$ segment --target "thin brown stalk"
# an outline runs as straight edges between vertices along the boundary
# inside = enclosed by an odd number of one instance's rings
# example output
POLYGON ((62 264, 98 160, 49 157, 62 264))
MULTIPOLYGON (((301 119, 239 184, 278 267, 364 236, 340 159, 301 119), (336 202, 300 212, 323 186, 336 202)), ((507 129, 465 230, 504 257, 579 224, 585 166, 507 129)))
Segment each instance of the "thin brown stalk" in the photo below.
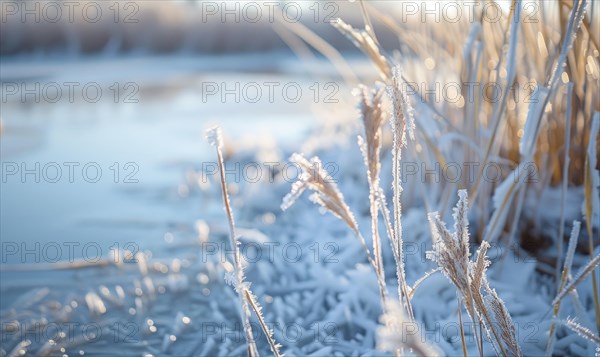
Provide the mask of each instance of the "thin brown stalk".
POLYGON ((415 282, 412 287, 409 288, 409 298, 412 299, 418 287, 428 278, 432 276, 436 273, 441 271, 443 270, 439 267, 427 272, 416 281, 415 282))
POLYGON ((333 26, 350 39, 354 43, 356 47, 362 50, 370 59, 379 71, 382 79, 385 80, 390 79, 392 75, 388 61, 385 56, 381 53, 381 49, 378 45, 376 39, 370 34, 369 30, 359 30, 354 28, 340 19, 336 19, 333 23, 333 26))
POLYGON ((244 271, 240 256, 238 236, 236 235, 235 223, 229 197, 225 175, 224 161, 222 151, 222 136, 220 127, 215 127, 207 131, 207 137, 211 145, 215 146, 218 162, 222 192, 223 203, 228 220, 229 228, 230 245, 234 252, 234 256, 236 285, 236 289, 240 302, 242 318, 246 340, 248 348, 248 357, 259 357, 258 350, 256 346, 251 325, 248 305, 248 301, 244 295, 245 287, 247 283, 244 282, 244 271))
POLYGON ((553 299, 552 305, 556 304, 564 298, 567 294, 575 289, 586 277, 592 273, 594 269, 600 265, 600 253, 590 260, 568 284, 559 292, 554 300, 553 299))
POLYGON ((393 136, 392 157, 392 168, 393 210, 394 236, 392 242, 396 252, 397 262, 397 273, 399 281, 399 292, 400 300, 405 302, 410 319, 414 319, 412 308, 408 294, 408 290, 406 282, 403 258, 403 247, 401 213, 402 209, 401 204, 401 193, 402 193, 400 165, 402 154, 402 147, 406 146, 406 131, 414 140, 414 122, 412 108, 406 94, 403 90, 403 83, 400 68, 396 66, 393 70, 392 85, 388 86, 388 94, 392 102, 392 108, 391 123, 393 136))
MULTIPOLYGON (((279 15, 274 18, 277 24, 285 27, 308 44, 326 57, 336 68, 347 83, 355 84, 359 82, 352 68, 337 49, 332 46, 322 38, 300 22, 293 22, 287 21, 279 15)), ((274 14, 278 14, 277 10, 274 14)))
POLYGON ((268 327, 264 320, 262 313, 262 308, 258 302, 256 298, 249 289, 245 289, 245 295, 246 299, 257 317, 262 330, 266 337, 271 350, 275 357, 283 357, 279 350, 281 345, 275 342, 273 335, 273 331, 268 327))
POLYGON ((557 284, 560 280, 560 263, 563 252, 563 241, 565 218, 564 212, 565 208, 565 201, 566 191, 568 187, 568 174, 570 159, 570 153, 569 155, 570 147, 571 125, 572 110, 573 90, 573 84, 571 81, 567 86, 567 93, 566 100, 567 102, 565 120, 565 140, 564 151, 563 180, 561 187, 561 201, 560 210, 561 210, 559 226, 559 231, 557 241, 557 253, 556 276, 557 284))
POLYGON ((461 338, 461 342, 463 354, 464 357, 467 357, 467 349, 465 340, 464 329, 462 318, 462 314, 461 309, 462 311, 461 305, 461 301, 460 297, 457 297, 457 313, 459 318, 460 330, 461 338))
MULTIPOLYGON (((516 60, 516 51, 518 39, 518 35, 521 21, 521 0, 512 1, 511 12, 513 18, 509 17, 511 25, 509 45, 509 49, 506 55, 507 63, 506 67, 507 75, 503 87, 500 101, 496 103, 492 115, 492 123, 491 134, 483 156, 482 167, 487 164, 495 143, 495 139, 500 136, 497 134, 501 121, 501 117, 506 107, 507 94, 516 74, 515 72, 516 60)), ((474 185, 469 192, 469 196, 474 201, 478 194, 483 175, 483 169, 480 169, 474 185)))
MULTIPOLYGON (((559 292, 564 288, 571 274, 571 269, 573 258, 575 251, 580 230, 580 222, 574 220, 566 256, 558 289, 559 292)), ((550 325, 548 341, 546 347, 546 356, 551 356, 553 352, 554 347, 556 327, 554 322, 550 325)), ((553 305, 553 320, 557 319, 560 309, 560 300, 557 303, 553 305)))
MULTIPOLYGON (((584 172, 584 214, 586 219, 586 223, 588 235, 588 246, 590 258, 592 258, 594 250, 593 235, 593 230, 594 222, 600 221, 600 199, 599 197, 600 175, 595 169, 597 158, 597 153, 596 142, 600 128, 600 112, 596 112, 593 119, 589 140, 584 172)), ((596 272, 592 270, 592 281, 597 330, 600 335, 600 298, 598 290, 597 277, 596 272)))
POLYGON ((384 91, 383 87, 375 87, 373 91, 369 91, 365 86, 359 86, 359 109, 364 129, 364 137, 358 136, 358 143, 363 155, 367 171, 367 176, 369 187, 370 215, 371 215, 371 232, 372 236, 374 260, 378 275, 385 278, 385 275, 382 258, 381 244, 379 232, 378 218, 379 210, 378 204, 381 201, 377 198, 381 190, 379 183, 379 178, 381 166, 380 159, 380 154, 382 143, 381 139, 382 133, 381 127, 384 120, 384 114, 382 102, 384 91))

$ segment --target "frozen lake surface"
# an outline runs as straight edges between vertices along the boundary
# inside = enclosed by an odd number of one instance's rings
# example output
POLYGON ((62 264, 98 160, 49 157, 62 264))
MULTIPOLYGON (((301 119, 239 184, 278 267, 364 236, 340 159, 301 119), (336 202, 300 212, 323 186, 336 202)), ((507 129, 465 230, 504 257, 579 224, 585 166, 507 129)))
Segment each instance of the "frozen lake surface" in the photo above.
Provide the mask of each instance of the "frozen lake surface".
MULTIPOLYGON (((313 102, 314 83, 339 83, 333 79, 325 80, 317 74, 295 73, 284 68, 299 68, 292 58, 276 55, 215 58, 149 58, 70 60, 43 62, 3 61, 2 75, 4 93, 2 115, 4 134, 2 138, 3 183, 2 202, 2 241, 19 244, 19 251, 34 250, 37 254, 6 254, 2 263, 35 262, 48 249, 49 258, 54 259, 49 242, 59 242, 63 260, 83 257, 83 244, 90 242, 99 244, 103 256, 112 248, 130 243, 140 243, 149 248, 159 247, 167 227, 190 221, 207 207, 202 198, 186 201, 185 197, 191 183, 185 173, 215 159, 204 138, 204 129, 217 122, 237 142, 236 146, 249 148, 255 144, 294 148, 319 119, 315 113, 333 104, 313 102), (82 245, 70 250, 61 242, 78 242, 82 245), (297 87, 302 91, 295 103, 297 87), (101 94, 96 101, 97 88, 101 88, 101 94), (25 94, 28 87, 34 94, 25 94), (19 86, 13 95, 14 84, 19 86)), ((336 98, 350 94, 336 90, 336 98)), ((97 255, 92 246, 88 254, 97 255)))

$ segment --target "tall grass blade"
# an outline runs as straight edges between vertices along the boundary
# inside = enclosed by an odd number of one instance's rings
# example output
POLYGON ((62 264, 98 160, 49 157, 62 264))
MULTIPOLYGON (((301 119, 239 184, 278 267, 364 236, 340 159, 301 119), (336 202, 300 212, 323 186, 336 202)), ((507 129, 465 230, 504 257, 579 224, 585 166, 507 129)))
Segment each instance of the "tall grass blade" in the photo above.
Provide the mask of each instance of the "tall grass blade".
POLYGON ((223 142, 221 129, 218 126, 207 130, 206 135, 210 144, 215 147, 217 155, 219 168, 223 202, 229 225, 229 233, 231 249, 234 251, 235 286, 240 302, 243 326, 248 348, 248 357, 259 357, 258 350, 256 346, 250 321, 250 313, 248 305, 248 301, 245 295, 245 291, 247 284, 245 281, 244 271, 240 256, 238 236, 235 227, 235 223, 226 182, 224 162, 222 151, 223 142))
MULTIPOLYGON (((594 225, 597 224, 600 230, 600 174, 595 168, 597 164, 597 153, 599 148, 596 145, 600 124, 600 112, 596 112, 593 119, 589 138, 587 154, 584 171, 584 213, 588 234, 588 246, 590 257, 592 256, 594 251, 593 234, 594 225)), ((594 302, 596 317, 597 330, 600 335, 600 298, 598 290, 597 276, 595 271, 592 271, 592 278, 594 302)))

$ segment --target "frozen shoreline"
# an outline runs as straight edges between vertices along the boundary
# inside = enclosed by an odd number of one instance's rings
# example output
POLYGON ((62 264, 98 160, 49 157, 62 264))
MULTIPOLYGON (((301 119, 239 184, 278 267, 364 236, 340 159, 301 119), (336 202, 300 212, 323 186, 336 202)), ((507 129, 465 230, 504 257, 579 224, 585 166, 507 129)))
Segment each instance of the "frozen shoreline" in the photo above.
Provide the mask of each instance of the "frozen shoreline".
MULTIPOLYGON (((222 212, 217 187, 214 181, 206 191, 194 189, 184 201, 194 201, 203 196, 208 198, 206 210, 213 213, 208 217, 201 212, 192 212, 170 231, 172 235, 154 258, 145 250, 138 263, 115 264, 109 261, 106 267, 12 273, 3 270, 2 296, 2 324, 10 328, 15 321, 21 321, 21 329, 37 321, 68 321, 83 326, 100 326, 104 333, 93 339, 77 334, 84 343, 57 340, 56 348, 63 346, 76 355, 80 349, 87 354, 106 352, 109 345, 125 354, 151 353, 155 355, 244 355, 245 343, 236 308, 233 288, 226 283, 227 257, 225 217, 222 212), (193 216, 206 222, 195 228, 193 216), (14 280, 5 280, 6 274, 13 274, 14 280)), ((359 244, 334 217, 321 215, 305 197, 287 212, 279 212, 281 199, 289 189, 289 183, 280 179, 276 182, 241 183, 233 198, 239 227, 251 229, 242 233, 243 255, 248 261, 247 276, 264 309, 265 318, 275 330, 275 337, 288 355, 369 355, 375 353, 375 333, 380 312, 375 277, 367 264, 359 244), (257 246, 263 255, 257 259, 257 246)), ((500 254, 491 250, 492 263, 488 275, 492 286, 504 300, 514 320, 518 337, 525 355, 542 355, 545 345, 548 323, 540 320, 549 309, 553 293, 547 290, 550 279, 536 271, 537 263, 531 258, 508 256, 504 259, 496 259, 500 254)), ((448 355, 461 355, 455 300, 455 290, 442 275, 436 274, 421 285, 414 298, 414 309, 428 342, 435 344, 448 355)), ((320 149, 321 159, 340 162, 339 185, 363 229, 369 225, 370 218, 362 205, 368 193, 359 151, 350 143, 348 148, 320 149)), ((424 223, 427 214, 422 208, 406 206, 403 218, 407 275, 410 284, 435 266, 423 256, 431 248, 429 228, 424 223)), ((582 340, 559 334, 556 349, 572 355, 585 355, 589 353, 582 340)), ((390 250, 384 248, 384 259, 390 291, 395 291, 394 263, 390 250)), ((581 301, 591 301, 591 283, 587 280, 578 289, 581 301)), ((266 341, 256 332, 261 353, 269 354, 266 341)), ((18 341, 16 333, 6 333, 10 346, 18 341)), ((251 159, 244 155, 228 159, 240 163, 251 159)), ((575 315, 572 305, 563 306, 565 314, 575 315)), ((39 336, 48 329, 34 328, 31 336, 39 336)), ((575 264, 581 264, 588 258, 578 255, 575 264)), ((469 355, 478 353, 474 345, 470 343, 469 355)), ((41 341, 33 341, 32 351, 42 345, 41 341)))

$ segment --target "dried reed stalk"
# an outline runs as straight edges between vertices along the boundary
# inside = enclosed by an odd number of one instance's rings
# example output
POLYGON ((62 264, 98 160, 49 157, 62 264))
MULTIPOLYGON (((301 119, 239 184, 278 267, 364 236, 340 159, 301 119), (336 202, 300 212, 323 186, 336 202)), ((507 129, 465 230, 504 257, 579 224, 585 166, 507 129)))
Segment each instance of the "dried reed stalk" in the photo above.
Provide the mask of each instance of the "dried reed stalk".
POLYGON ((309 199, 314 203, 322 207, 344 222, 357 237, 365 252, 369 263, 373 268, 376 274, 382 303, 382 307, 384 310, 387 293, 384 277, 380 273, 365 240, 360 231, 353 214, 344 199, 343 195, 339 190, 333 178, 325 171, 319 158, 314 157, 309 161, 300 154, 296 153, 289 160, 295 164, 303 171, 296 182, 292 186, 291 192, 284 197, 281 207, 282 210, 287 210, 299 197, 307 188, 313 192, 309 199))
MULTIPOLYGON (((580 230, 580 222, 574 221, 570 237, 565 260, 558 289, 559 292, 564 288, 571 274, 572 263, 580 230)), ((556 327, 554 322, 550 325, 549 336, 546 347, 546 356, 551 356, 554 349, 556 327)), ((560 311, 560 300, 557 303, 553 305, 553 320, 556 320, 560 311)))
POLYGON ((206 135, 210 144, 215 147, 218 161, 223 202, 229 225, 229 233, 231 249, 234 251, 235 289, 239 297, 243 324, 247 345, 248 357, 258 357, 259 355, 253 335, 252 327, 250 323, 250 313, 249 306, 252 308, 258 319, 261 327, 269 343, 271 350, 276 357, 280 357, 279 349, 280 345, 275 342, 273 338, 273 332, 265 325, 261 307, 250 290, 250 284, 245 281, 244 268, 241 259, 239 247, 239 237, 236 232, 236 228, 225 177, 225 173, 224 161, 222 151, 223 142, 221 130, 218 126, 207 130, 206 135))
MULTIPOLYGON (((597 164, 598 147, 596 147, 596 142, 600 128, 600 112, 596 112, 593 119, 588 145, 587 155, 584 168, 584 202, 582 210, 586 221, 588 236, 588 246, 590 259, 593 255, 594 250, 593 235, 594 222, 599 225, 598 229, 600 229, 600 174, 595 168, 597 164)), ((600 299, 598 290, 597 277, 596 272, 592 270, 592 279, 594 303, 596 318, 597 330, 600 335, 600 299)))

